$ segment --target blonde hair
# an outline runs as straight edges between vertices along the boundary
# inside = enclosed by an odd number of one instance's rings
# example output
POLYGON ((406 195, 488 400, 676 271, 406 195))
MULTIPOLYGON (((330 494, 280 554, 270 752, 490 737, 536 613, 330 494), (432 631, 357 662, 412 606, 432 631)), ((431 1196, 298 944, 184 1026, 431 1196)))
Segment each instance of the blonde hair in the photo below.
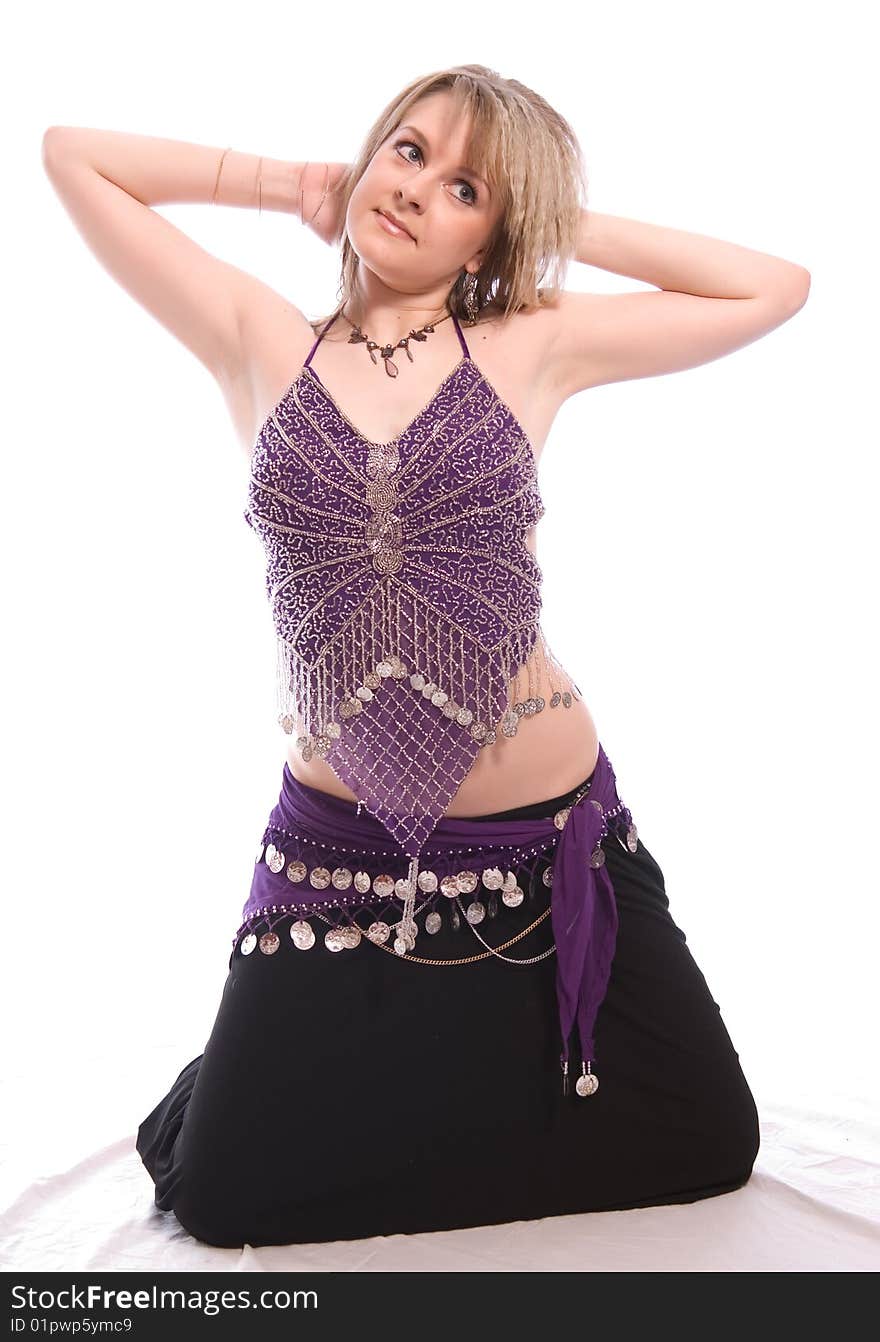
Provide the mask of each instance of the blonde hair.
MULTIPOLYGON (((378 148, 404 122, 411 107, 422 97, 449 90, 460 114, 471 118, 471 133, 467 160, 488 182, 495 200, 500 200, 501 213, 476 278, 475 300, 479 309, 490 304, 507 315, 555 302, 561 293, 566 268, 576 249, 581 209, 586 204, 587 182, 582 152, 569 123, 538 94, 515 79, 507 79, 483 65, 468 63, 423 76, 407 85, 378 116, 338 188, 340 217, 344 220, 352 194, 378 148), (549 286, 538 287, 549 274, 549 286)), ((359 259, 343 231, 341 277, 336 310, 345 305, 353 294, 359 259)), ((448 294, 448 306, 459 319, 465 319, 464 268, 448 294)), ((316 326, 327 320, 330 314, 311 323, 316 326)))

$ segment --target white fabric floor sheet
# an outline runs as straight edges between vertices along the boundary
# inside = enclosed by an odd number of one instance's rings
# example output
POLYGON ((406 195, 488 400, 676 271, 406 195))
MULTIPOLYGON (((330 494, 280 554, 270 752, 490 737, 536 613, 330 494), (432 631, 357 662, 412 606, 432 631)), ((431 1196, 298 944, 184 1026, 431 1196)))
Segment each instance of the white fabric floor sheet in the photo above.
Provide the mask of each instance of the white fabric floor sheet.
POLYGON ((298 1271, 876 1271, 880 1266, 880 1126, 870 1097, 829 1091, 797 1094, 787 1085, 784 1104, 750 1080, 761 1119, 761 1148, 750 1183, 734 1192, 688 1204, 557 1217, 449 1231, 314 1244, 219 1249, 193 1240, 174 1218, 154 1208, 152 1184, 134 1148, 135 1133, 129 1130, 133 1093, 142 1094, 144 1075, 163 1079, 151 1104, 134 1108, 141 1119, 186 1062, 178 1047, 164 1046, 137 1064, 117 1057, 89 1060, 115 1072, 118 1109, 94 1109, 86 1091, 58 1106, 58 1077, 52 1087, 29 1076, 26 1102, 21 1093, 24 1072, 5 1080, 0 1267, 5 1271, 298 1271))

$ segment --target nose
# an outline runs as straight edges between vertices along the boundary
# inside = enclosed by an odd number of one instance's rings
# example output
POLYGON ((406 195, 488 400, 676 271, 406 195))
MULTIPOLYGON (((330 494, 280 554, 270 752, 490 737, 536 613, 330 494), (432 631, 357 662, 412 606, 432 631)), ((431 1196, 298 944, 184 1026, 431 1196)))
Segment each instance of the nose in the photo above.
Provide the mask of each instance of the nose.
POLYGON ((421 213, 421 207, 414 195, 409 187, 399 186, 397 192, 397 197, 399 209, 404 222, 406 223, 405 214, 412 209, 417 215, 421 213))

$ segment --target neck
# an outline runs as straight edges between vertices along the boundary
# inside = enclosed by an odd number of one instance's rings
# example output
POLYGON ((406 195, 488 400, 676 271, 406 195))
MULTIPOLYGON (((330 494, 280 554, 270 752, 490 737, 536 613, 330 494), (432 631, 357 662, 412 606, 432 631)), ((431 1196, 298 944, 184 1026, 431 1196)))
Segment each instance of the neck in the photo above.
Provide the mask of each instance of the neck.
POLYGON ((378 344, 393 344, 410 333, 449 318, 448 289, 414 295, 402 294, 386 288, 377 282, 366 286, 358 279, 350 298, 342 308, 343 317, 354 326, 358 326, 364 335, 378 344))

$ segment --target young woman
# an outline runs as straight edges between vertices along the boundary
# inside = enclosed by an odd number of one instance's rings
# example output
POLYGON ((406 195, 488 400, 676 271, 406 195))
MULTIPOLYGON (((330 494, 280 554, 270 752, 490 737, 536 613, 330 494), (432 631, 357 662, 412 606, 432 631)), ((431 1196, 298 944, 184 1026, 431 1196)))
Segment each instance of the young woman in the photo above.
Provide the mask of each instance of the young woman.
POLYGON ((105 131, 52 126, 43 139, 46 170, 78 229, 109 271, 216 375, 250 465, 246 518, 267 552, 267 589, 278 639, 279 723, 289 739, 278 802, 269 815, 211 1038, 140 1127, 137 1148, 155 1184, 155 1200, 197 1238, 223 1246, 323 1240, 484 1224, 563 1213, 691 1201, 738 1188, 749 1178, 759 1144, 757 1109, 716 1003, 670 912, 661 869, 639 839, 586 703, 543 637, 534 526, 543 514, 536 465, 559 406, 584 388, 693 367, 742 347, 788 320, 806 300, 810 276, 799 264, 707 237, 584 210, 583 160, 571 128, 537 93, 482 66, 460 66, 413 81, 378 116, 354 164, 290 163, 223 149, 105 131), (202 201, 290 212, 343 252, 339 303, 313 323, 285 296, 205 252, 150 207, 168 201, 202 201), (654 291, 604 295, 563 291, 558 280, 571 258, 654 284, 654 291))

